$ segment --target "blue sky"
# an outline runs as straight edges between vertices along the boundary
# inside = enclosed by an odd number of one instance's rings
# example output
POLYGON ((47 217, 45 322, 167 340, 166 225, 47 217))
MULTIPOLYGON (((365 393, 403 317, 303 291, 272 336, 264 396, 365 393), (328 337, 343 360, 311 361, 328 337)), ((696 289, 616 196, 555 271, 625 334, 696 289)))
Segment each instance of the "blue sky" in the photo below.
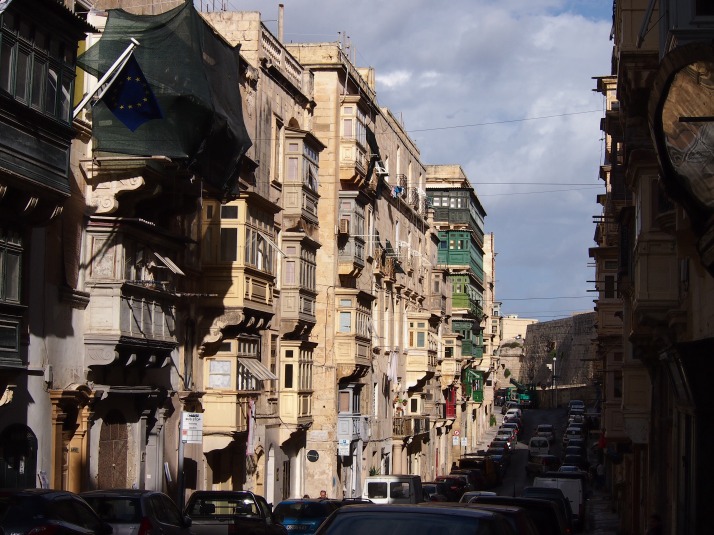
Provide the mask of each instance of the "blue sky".
MULTIPOLYGON (((378 101, 403 120, 405 127, 419 147, 424 164, 461 164, 487 212, 486 232, 494 232, 496 253, 496 299, 503 302, 502 313, 546 321, 593 309, 594 272, 587 250, 595 245, 593 217, 601 212, 595 196, 605 190, 597 172, 603 160, 602 134, 599 128, 604 103, 592 77, 610 75, 612 0, 451 0, 444 2, 421 0, 283 0, 285 42, 348 41, 356 66, 375 68, 378 101)), ((278 3, 253 0, 223 0, 228 10, 260 11, 267 27, 277 34, 278 3)))

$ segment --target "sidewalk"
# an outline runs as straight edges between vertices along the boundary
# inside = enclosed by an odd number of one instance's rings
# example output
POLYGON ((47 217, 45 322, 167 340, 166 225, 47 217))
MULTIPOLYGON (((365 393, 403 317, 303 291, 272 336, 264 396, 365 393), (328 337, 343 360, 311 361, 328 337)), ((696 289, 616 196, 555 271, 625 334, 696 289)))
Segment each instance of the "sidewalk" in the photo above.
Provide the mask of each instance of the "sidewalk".
POLYGON ((614 510, 611 495, 602 490, 593 490, 591 495, 586 504, 586 523, 583 533, 586 535, 619 535, 620 520, 618 515, 614 510))

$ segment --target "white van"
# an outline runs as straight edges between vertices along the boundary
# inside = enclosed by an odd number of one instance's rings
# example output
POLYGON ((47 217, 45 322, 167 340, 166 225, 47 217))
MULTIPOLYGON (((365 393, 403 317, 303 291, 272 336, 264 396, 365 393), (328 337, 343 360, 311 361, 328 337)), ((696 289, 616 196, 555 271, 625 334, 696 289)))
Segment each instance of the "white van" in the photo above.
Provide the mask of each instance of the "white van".
POLYGON ((550 454, 550 443, 547 438, 540 436, 535 436, 530 439, 528 447, 529 452, 529 456, 538 455, 546 455, 550 454))
POLYGON ((585 505, 585 491, 582 480, 573 478, 544 476, 545 477, 535 477, 533 483, 533 487, 559 488, 570 502, 573 515, 573 521, 575 525, 582 526, 584 521, 585 505))
POLYGON ((411 504, 420 503, 424 501, 421 478, 417 475, 377 475, 366 477, 363 488, 363 497, 368 499, 377 504, 396 504, 400 503, 411 504))

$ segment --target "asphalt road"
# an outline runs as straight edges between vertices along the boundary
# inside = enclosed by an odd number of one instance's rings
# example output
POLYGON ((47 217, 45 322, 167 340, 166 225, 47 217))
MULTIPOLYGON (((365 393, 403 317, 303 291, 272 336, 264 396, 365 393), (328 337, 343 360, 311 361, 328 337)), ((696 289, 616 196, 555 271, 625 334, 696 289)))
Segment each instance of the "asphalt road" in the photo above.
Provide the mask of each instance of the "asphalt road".
MULTIPOLYGON (((560 456, 562 435, 565 427, 567 412, 563 407, 555 409, 528 409, 523 411, 523 432, 520 438, 515 451, 511 453, 511 463, 501 485, 493 489, 500 495, 507 495, 520 496, 524 487, 532 485, 532 478, 526 475, 525 468, 528 458, 528 443, 536 428, 540 424, 553 424, 557 438, 552 448, 553 454, 560 456)), ((502 416, 498 414, 497 425, 501 424, 502 416)))

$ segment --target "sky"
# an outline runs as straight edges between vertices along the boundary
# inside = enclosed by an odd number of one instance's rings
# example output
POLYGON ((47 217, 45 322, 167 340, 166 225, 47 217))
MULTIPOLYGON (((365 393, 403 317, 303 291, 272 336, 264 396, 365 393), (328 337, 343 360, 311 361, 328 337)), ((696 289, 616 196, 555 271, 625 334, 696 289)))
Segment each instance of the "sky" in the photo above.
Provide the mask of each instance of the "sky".
MULTIPOLYGON (((284 42, 345 42, 355 66, 375 68, 377 100, 403 122, 405 129, 418 146, 424 164, 459 164, 464 169, 486 212, 485 232, 494 234, 496 257, 496 301, 502 302, 501 314, 548 321, 593 310, 594 269, 587 250, 595 246, 593 217, 602 213, 595 196, 605 191, 599 175, 605 149, 600 124, 605 103, 593 77, 611 75, 612 0, 284 0, 284 42)), ((277 36, 278 1, 242 0, 217 0, 209 6, 234 11, 260 11, 264 24, 277 36)))

